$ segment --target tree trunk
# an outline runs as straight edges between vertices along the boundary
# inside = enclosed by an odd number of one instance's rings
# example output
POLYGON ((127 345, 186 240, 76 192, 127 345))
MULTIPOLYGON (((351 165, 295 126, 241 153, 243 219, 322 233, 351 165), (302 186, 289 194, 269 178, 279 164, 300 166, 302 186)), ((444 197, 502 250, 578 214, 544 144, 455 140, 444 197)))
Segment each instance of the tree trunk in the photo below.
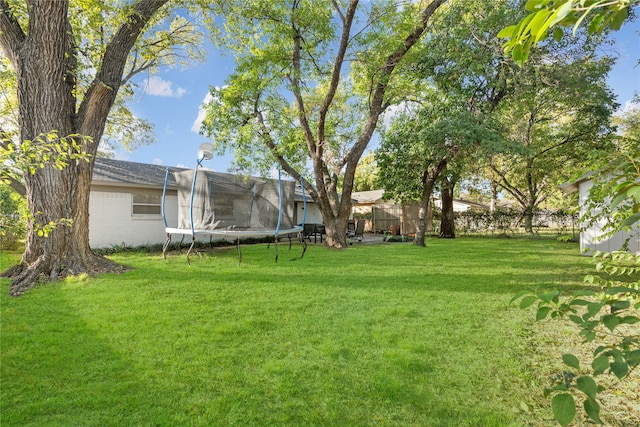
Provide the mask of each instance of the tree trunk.
POLYGON ((68 275, 124 270, 121 266, 92 252, 89 245, 89 189, 97 147, 105 127, 106 119, 117 94, 128 55, 145 24, 166 1, 140 1, 133 6, 129 21, 114 35, 107 48, 95 79, 85 95, 80 108, 76 112, 76 89, 73 38, 68 19, 68 0, 32 2, 29 8, 29 34, 25 35, 5 0, 0 0, 0 43, 10 59, 17 75, 20 135, 21 141, 31 140, 36 150, 39 136, 55 131, 61 137, 77 134, 91 137, 94 142, 80 141, 84 151, 93 157, 90 162, 74 161, 61 170, 49 165, 24 175, 27 204, 33 218, 28 224, 25 250, 20 264, 1 274, 12 279, 10 295, 17 296, 39 283, 68 275), (42 226, 58 224, 50 233, 43 232, 42 226), (71 220, 69 225, 59 225, 61 220, 71 220))
POLYGON ((454 183, 448 180, 443 180, 444 184, 441 192, 442 212, 440 231, 439 238, 455 238, 455 226, 453 202, 454 183))
POLYGON ((523 215, 524 224, 525 232, 529 234, 533 234, 533 225, 534 207, 532 206, 526 206, 523 215))
POLYGON ((495 180, 492 179, 490 182, 491 194, 490 207, 489 211, 493 214, 496 210, 498 201, 498 185, 495 180))
POLYGON ((343 218, 339 217, 335 217, 325 221, 326 243, 328 247, 337 248, 344 248, 347 246, 346 239, 346 235, 347 231, 348 221, 343 218))
POLYGON ((426 219, 429 208, 431 196, 437 175, 434 176, 434 170, 430 174, 427 170, 423 176, 422 200, 420 201, 418 213, 418 218, 414 243, 416 245, 422 247, 426 246, 425 241, 426 219))
POLYGON ((424 171, 422 178, 422 198, 419 207, 418 218, 414 243, 417 246, 425 247, 425 236, 427 213, 430 207, 430 200, 436 180, 441 172, 446 166, 451 156, 455 155, 455 149, 451 152, 446 154, 433 169, 424 171))
POLYGON ((427 205, 425 220, 425 233, 429 233, 433 232, 433 204, 430 199, 428 204, 427 205))

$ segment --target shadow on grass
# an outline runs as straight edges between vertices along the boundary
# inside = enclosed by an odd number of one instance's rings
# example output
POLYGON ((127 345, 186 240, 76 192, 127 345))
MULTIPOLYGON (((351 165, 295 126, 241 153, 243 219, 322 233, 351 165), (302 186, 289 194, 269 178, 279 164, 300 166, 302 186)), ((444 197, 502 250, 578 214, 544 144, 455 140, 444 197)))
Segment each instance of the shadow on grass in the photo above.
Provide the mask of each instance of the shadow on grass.
MULTIPOLYGON (((42 286, 20 298, 8 297, 8 284, 4 283, 0 299, 2 308, 1 343, 2 354, 1 373, 2 381, 0 407, 2 426, 53 426, 166 425, 170 418, 156 400, 149 400, 149 389, 154 387, 147 381, 139 376, 135 365, 127 354, 127 342, 117 349, 97 337, 96 331, 89 328, 84 320, 76 314, 77 310, 64 299, 64 294, 55 284, 42 286)), ((171 390, 166 390, 166 399, 170 400, 171 390)))

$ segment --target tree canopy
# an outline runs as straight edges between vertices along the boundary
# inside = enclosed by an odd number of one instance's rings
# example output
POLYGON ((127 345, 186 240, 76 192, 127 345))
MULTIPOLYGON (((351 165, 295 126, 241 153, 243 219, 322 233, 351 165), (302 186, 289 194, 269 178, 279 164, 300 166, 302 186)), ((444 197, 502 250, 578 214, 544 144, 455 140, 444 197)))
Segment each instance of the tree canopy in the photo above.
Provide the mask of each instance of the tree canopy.
POLYGON ((322 2, 252 0, 225 2, 217 11, 224 18, 223 31, 215 40, 235 54, 236 68, 222 88, 212 88, 203 131, 213 138, 219 150, 234 150, 238 168, 266 170, 277 162, 292 177, 306 176, 307 189, 321 210, 327 233, 327 244, 337 247, 346 247, 346 231, 356 168, 375 131, 381 113, 406 93, 403 80, 397 77, 406 65, 410 50, 427 30, 432 16, 445 1, 436 0, 413 3, 384 0, 361 2, 357 0, 322 2))
MULTIPOLYGON (((50 279, 83 272, 112 271, 122 268, 112 262, 93 253, 89 245, 88 214, 89 190, 95 158, 111 112, 124 105, 118 94, 128 92, 131 77, 142 71, 151 72, 160 65, 199 57, 197 50, 190 50, 199 43, 197 30, 192 23, 173 11, 170 0, 103 1, 61 0, 50 2, 28 2, 17 0, 0 0, 0 42, 5 58, 0 78, 13 84, 6 86, 15 97, 3 97, 3 108, 15 109, 10 103, 17 101, 17 120, 4 120, 0 123, 1 147, 4 158, 18 160, 13 166, 27 165, 44 151, 54 154, 40 162, 36 168, 26 168, 21 172, 30 216, 27 227, 26 247, 20 264, 2 274, 14 278, 11 288, 12 295, 19 295, 45 278, 50 279), (49 224, 60 224, 45 233, 42 228, 49 224), (57 161, 71 159, 63 168, 57 161)), ((122 123, 112 125, 121 128, 118 133, 122 135, 122 123)))
POLYGON ((587 31, 591 34, 600 34, 609 30, 618 30, 631 15, 634 8, 640 5, 640 0, 564 0, 560 1, 540 0, 527 0, 526 9, 530 13, 518 23, 506 27, 499 33, 499 37, 508 39, 504 44, 505 52, 510 52, 515 62, 522 65, 526 62, 533 46, 546 40, 550 31, 552 31, 553 40, 560 41, 564 35, 563 27, 572 27, 574 36, 582 24, 586 25, 587 31))

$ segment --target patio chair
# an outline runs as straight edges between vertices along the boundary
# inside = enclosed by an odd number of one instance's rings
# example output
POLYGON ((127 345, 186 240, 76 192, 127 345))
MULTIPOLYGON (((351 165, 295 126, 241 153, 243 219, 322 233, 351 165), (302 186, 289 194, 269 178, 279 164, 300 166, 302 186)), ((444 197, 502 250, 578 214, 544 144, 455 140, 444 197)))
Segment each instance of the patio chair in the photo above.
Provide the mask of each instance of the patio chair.
POLYGON ((365 220, 361 219, 356 222, 355 229, 348 229, 347 233, 347 237, 351 238, 355 238, 359 241, 362 241, 363 239, 364 228, 365 224, 365 220))

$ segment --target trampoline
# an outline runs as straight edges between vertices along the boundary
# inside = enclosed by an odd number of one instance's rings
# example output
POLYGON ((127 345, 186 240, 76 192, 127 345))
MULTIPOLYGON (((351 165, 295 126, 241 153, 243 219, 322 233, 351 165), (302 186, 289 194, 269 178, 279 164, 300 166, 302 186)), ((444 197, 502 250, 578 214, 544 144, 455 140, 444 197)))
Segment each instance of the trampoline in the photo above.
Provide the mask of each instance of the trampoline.
MULTIPOLYGON (((278 179, 269 179, 234 175, 210 171, 203 168, 202 161, 213 158, 213 144, 205 143, 200 146, 196 169, 166 169, 162 201, 162 212, 167 238, 163 246, 164 259, 173 235, 181 235, 183 241, 186 236, 191 236, 191 244, 187 252, 187 262, 190 266, 190 255, 194 247, 197 236, 205 236, 235 239, 240 263, 242 259, 240 244, 241 238, 260 237, 273 237, 275 244, 275 260, 278 260, 278 240, 282 237, 289 237, 291 246, 291 236, 295 235, 303 245, 302 254, 297 259, 302 258, 306 250, 306 243, 302 237, 305 217, 300 225, 295 225, 295 181, 284 181, 278 168, 278 179), (166 197, 170 174, 175 180, 177 190, 178 212, 177 223, 174 227, 168 224, 166 208, 166 197)), ((303 182, 301 182, 304 208, 304 215, 306 218, 306 199, 303 182)))

